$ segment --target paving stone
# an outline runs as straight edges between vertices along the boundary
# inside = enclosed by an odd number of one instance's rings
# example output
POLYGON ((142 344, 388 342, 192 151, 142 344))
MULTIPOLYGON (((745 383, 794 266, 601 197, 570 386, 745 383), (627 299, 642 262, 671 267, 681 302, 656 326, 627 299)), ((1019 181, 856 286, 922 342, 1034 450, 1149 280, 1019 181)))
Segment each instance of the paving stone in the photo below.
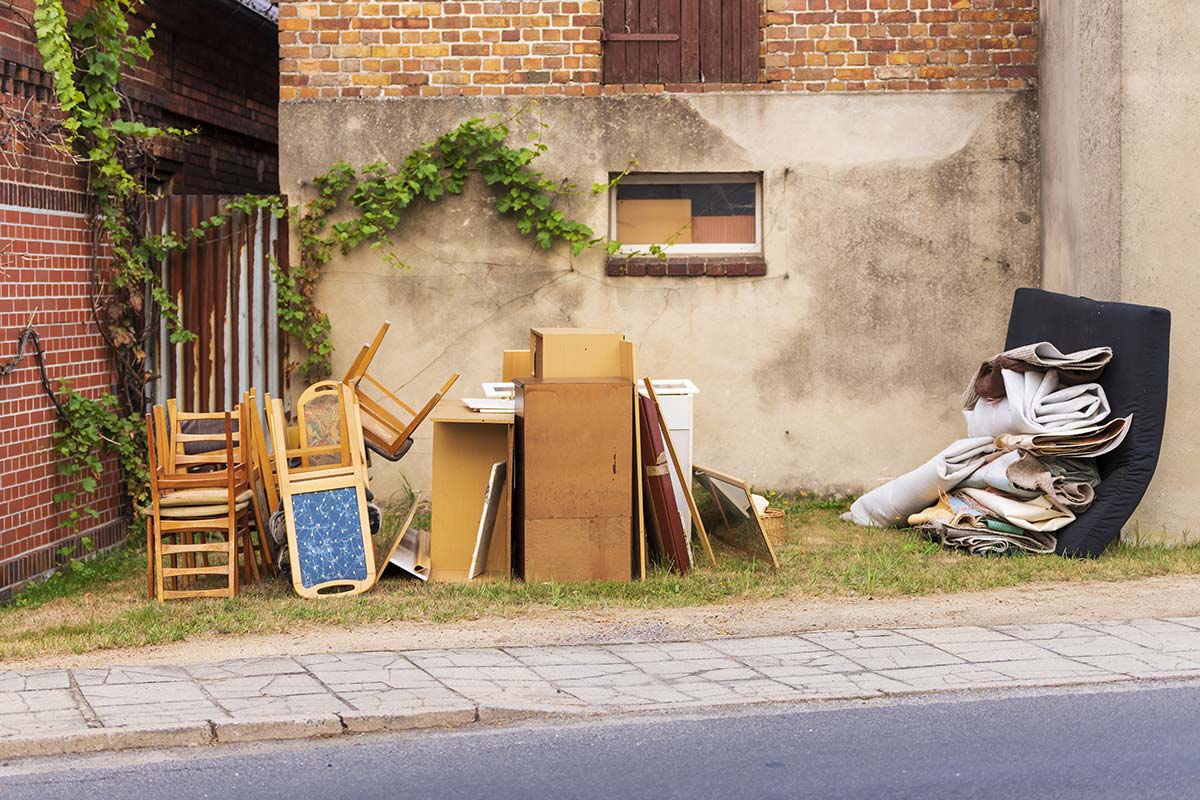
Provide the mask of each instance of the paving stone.
POLYGON ((497 648, 480 648, 478 649, 431 650, 406 651, 404 655, 407 659, 422 669, 505 667, 519 668, 523 666, 516 658, 497 648))
POLYGON ((144 705, 148 703, 168 703, 194 701, 206 701, 207 698, 198 685, 190 681, 172 681, 168 682, 103 684, 81 685, 79 689, 90 705, 96 708, 124 705, 144 705))
POLYGON ((78 685, 82 687, 108 685, 145 684, 186 681, 191 677, 182 667, 166 666, 146 666, 144 667, 115 667, 108 669, 77 669, 71 671, 78 685))
POLYGON ((77 707, 75 699, 70 690, 66 689, 27 690, 0 693, 0 714, 38 713, 46 711, 71 710, 77 707))
POLYGON ((832 631, 804 634, 803 638, 837 652, 884 647, 895 647, 921 645, 921 641, 890 630, 868 630, 864 631, 832 631))
POLYGON ((584 666, 599 665, 624 664, 629 663, 606 648, 598 647, 576 647, 516 647, 504 648, 505 652, 527 666, 534 667, 546 667, 580 665, 584 666))
POLYGON ((1105 623, 1090 624, 1087 626, 1099 633, 1119 638, 1133 643, 1152 651, 1169 653, 1200 650, 1200 630, 1184 625, 1164 620, 1136 620, 1129 622, 1105 623))
POLYGON ((1193 653, 1184 655, 1173 653, 1145 652, 1139 653, 1099 656, 1078 656, 1074 660, 1110 672, 1141 678, 1186 677, 1200 674, 1200 651, 1193 653))
POLYGON ((445 710, 460 711, 467 709, 473 710, 476 704, 440 684, 433 687, 421 689, 387 689, 380 691, 371 691, 349 690, 345 692, 339 692, 339 696, 355 710, 362 713, 401 714, 410 711, 426 710, 433 711, 445 710))
POLYGON ((943 642, 936 645, 939 649, 968 662, 986 662, 1012 660, 1032 660, 1045 658, 1053 655, 1053 653, 1033 642, 1006 637, 1002 639, 990 641, 953 641, 943 642))
POLYGON ((128 704, 109 706, 96 706, 92 709, 104 727, 168 725, 206 722, 211 720, 226 719, 229 715, 221 708, 206 700, 198 700, 145 704, 128 704))
POLYGON ((314 694, 328 694, 329 690, 312 675, 305 673, 297 674, 273 674, 202 681, 201 685, 214 698, 220 702, 226 699, 257 697, 281 697, 314 694))
MULTIPOLYGON (((39 711, 26 711, 14 713, 0 713, 0 739, 7 737, 27 736, 35 734, 52 733, 63 733, 86 730, 90 727, 79 709, 73 708, 39 711)), ((0 708, 6 708, 1 704, 0 708)))
POLYGON ((743 660, 747 658, 827 651, 819 644, 797 636, 777 636, 734 639, 711 640, 704 643, 718 652, 743 660))
POLYGON ((1002 625, 994 626, 992 630, 1023 640, 1037 641, 1093 637, 1095 632, 1076 623, 1038 623, 1025 625, 1002 625))
POLYGON ((189 676, 201 680, 278 675, 304 672, 303 667, 293 659, 284 657, 268 657, 264 658, 240 659, 208 664, 194 665, 183 668, 189 676))
POLYGON ((334 714, 352 710, 346 703, 328 692, 321 694, 307 694, 277 697, 250 697, 221 699, 221 706, 228 711, 227 718, 240 719, 273 719, 302 716, 334 714))
POLYGON ((897 633, 904 635, 922 642, 936 645, 993 642, 1010 640, 1012 637, 995 629, 976 626, 959 626, 946 628, 910 629, 897 629, 897 633))
POLYGON ((742 658, 743 663, 770 677, 775 677, 792 674, 802 675, 814 672, 827 673, 847 673, 863 671, 864 667, 843 654, 838 654, 825 650, 803 653, 742 658))
POLYGON ((722 653, 707 644, 696 642, 681 642, 678 643, 628 644, 609 645, 608 649, 628 662, 638 664, 655 663, 672 660, 718 659, 723 657, 722 653))
POLYGON ((66 689, 70 688, 70 678, 68 672, 64 670, 2 670, 0 674, 0 694, 25 691, 40 690, 66 689))
POLYGON ((976 663, 975 667, 993 671, 1012 679, 1025 680, 1057 680, 1067 678, 1101 677, 1106 675, 1107 671, 1075 660, 1050 656, 1042 659, 1018 660, 976 663))
POLYGON ((1200 616, 1195 616, 1191 617, 1175 617, 1167 618, 1167 621, 1186 626, 1198 629, 1200 629, 1200 616))
POLYGON ((973 686, 988 686, 1003 683, 1012 679, 1009 675, 975 664, 952 665, 882 670, 878 674, 914 689, 934 689, 961 688, 973 686))
POLYGON ((868 670, 893 669, 898 668, 932 666, 961 663, 961 659, 933 646, 922 644, 893 647, 872 647, 843 651, 841 655, 868 670))
POLYGON ((621 674, 642 673, 639 667, 623 661, 619 661, 615 663, 582 665, 578 664, 540 666, 532 667, 533 672, 543 679, 555 682, 585 680, 591 678, 601 678, 612 675, 621 674))
POLYGON ((1125 639, 1094 631, 1089 631, 1090 635, 1050 639, 1037 641, 1040 646, 1057 654, 1069 657, 1113 655, 1147 652, 1145 648, 1125 639))
POLYGON ((671 659, 660 661, 648 661, 636 665, 648 674, 664 678, 686 675, 694 675, 699 673, 745 668, 740 662, 729 658, 719 657, 715 658, 687 659, 671 659))

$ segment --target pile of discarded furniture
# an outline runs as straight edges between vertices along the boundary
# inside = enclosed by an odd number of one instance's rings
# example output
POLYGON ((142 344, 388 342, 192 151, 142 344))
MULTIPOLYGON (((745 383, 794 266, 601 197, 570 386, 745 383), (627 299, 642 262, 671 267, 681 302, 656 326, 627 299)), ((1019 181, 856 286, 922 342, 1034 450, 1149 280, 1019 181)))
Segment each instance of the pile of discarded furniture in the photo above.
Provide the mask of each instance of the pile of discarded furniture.
POLYGON ((1146 490, 1157 459, 1165 411, 1169 314, 1162 309, 1068 297, 1038 290, 1017 291, 1006 350, 983 363, 969 381, 960 404, 968 433, 918 468, 861 496, 845 517, 862 526, 915 527, 946 546, 976 554, 1049 553, 1096 556, 1116 537, 1146 490), (1065 353, 1051 341, 1030 341, 1030 335, 1058 334, 1071 343, 1094 342, 1099 335, 1117 340, 1065 353), (1107 490, 1099 526, 1079 525, 1107 490))
POLYGON ((310 385, 297 399, 291 427, 282 400, 249 392, 233 411, 203 414, 181 413, 172 400, 147 415, 152 481, 147 526, 150 595, 159 598, 235 596, 242 583, 285 574, 303 598, 358 594, 372 588, 390 563, 422 581, 522 580, 568 582, 642 579, 652 563, 681 574, 693 569, 692 530, 708 564, 716 564, 707 528, 731 547, 775 568, 779 567, 765 518, 766 504, 743 480, 691 463, 692 398, 697 389, 688 381, 636 381, 635 346, 618 333, 573 329, 532 329, 529 349, 503 351, 500 382, 483 384, 485 398, 448 398, 456 374, 421 406, 410 406, 369 371, 389 327, 385 322, 372 342, 363 345, 343 379, 310 385), (415 430, 427 419, 432 423, 432 509, 429 530, 414 527, 419 497, 390 543, 378 543, 380 514, 368 485, 372 456, 394 463, 411 450, 415 430), (693 476, 707 500, 702 514, 692 487, 693 476))

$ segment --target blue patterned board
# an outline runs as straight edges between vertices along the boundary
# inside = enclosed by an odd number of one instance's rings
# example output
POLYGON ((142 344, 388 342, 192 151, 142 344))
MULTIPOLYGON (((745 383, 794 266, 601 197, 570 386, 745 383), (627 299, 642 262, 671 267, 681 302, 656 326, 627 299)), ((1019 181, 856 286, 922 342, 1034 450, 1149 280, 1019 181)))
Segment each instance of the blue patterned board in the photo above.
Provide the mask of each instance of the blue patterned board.
POLYGON ((292 499, 296 544, 302 586, 309 588, 332 581, 345 580, 365 580, 368 575, 356 489, 348 487, 293 495, 292 499))

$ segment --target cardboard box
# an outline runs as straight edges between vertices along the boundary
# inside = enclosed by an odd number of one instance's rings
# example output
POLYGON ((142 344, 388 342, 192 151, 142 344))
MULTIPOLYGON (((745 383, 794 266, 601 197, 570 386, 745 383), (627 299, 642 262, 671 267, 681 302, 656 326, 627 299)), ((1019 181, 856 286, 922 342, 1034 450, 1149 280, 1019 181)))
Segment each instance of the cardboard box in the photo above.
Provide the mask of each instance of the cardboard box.
POLYGON ((531 328, 532 376, 536 378, 590 378, 627 376, 622 346, 624 339, 623 334, 597 330, 569 328, 531 328))
POLYGON ((517 472, 514 484, 514 518, 518 566, 526 580, 628 580, 631 576, 634 484, 633 421, 633 382, 618 378, 533 380, 516 379, 516 450, 517 472))

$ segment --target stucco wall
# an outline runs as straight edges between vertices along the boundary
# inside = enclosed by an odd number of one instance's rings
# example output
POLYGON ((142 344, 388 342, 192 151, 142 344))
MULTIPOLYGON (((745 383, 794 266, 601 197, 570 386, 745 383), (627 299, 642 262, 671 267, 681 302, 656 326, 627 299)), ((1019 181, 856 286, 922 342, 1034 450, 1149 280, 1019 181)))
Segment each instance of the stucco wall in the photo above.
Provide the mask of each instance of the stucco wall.
MULTIPOLYGON (((696 461, 744 476, 762 487, 858 490, 924 461, 965 429, 954 404, 974 366, 1001 346, 1012 290, 1038 281, 1039 224, 1036 96, 1030 91, 922 95, 813 96, 746 94, 545 100, 515 125, 514 141, 541 120, 549 150, 539 163, 550 177, 568 177, 585 189, 566 203, 567 211, 602 232, 608 225, 608 201, 586 189, 636 160, 641 171, 762 171, 764 178, 764 244, 769 273, 763 278, 607 278, 603 253, 541 252, 492 211, 480 187, 414 213, 395 237, 409 270, 395 271, 367 249, 334 261, 327 269, 316 300, 332 315, 337 373, 384 318, 394 325, 375 370, 415 400, 427 396, 452 370, 464 373, 455 395, 477 395, 479 381, 499 379, 501 349, 527 347, 530 326, 567 325, 618 329, 638 343, 639 372, 660 377, 688 377, 697 382, 696 461)), ((284 103, 281 110, 282 185, 293 199, 312 191, 304 182, 340 157, 357 164, 401 158, 408 150, 468 117, 518 108, 507 101, 415 99, 390 102, 284 103)), ((399 486, 401 471, 416 487, 427 487, 431 430, 427 425, 401 465, 377 464, 374 480, 384 495, 399 486)))
POLYGON ((1164 306, 1172 311, 1172 371, 1163 457, 1149 492, 1130 528, 1145 536, 1167 535, 1177 541, 1198 530, 1195 508, 1200 507, 1200 482, 1196 479, 1200 458, 1200 405, 1200 348, 1200 279, 1196 278, 1200 243, 1200 159, 1196 152, 1200 113, 1200 4, 1186 0, 1142 0, 1124 3, 1122 70, 1121 158, 1122 192, 1121 300, 1164 306))
POLYGON ((1193 511, 1200 502, 1200 487, 1195 478, 1200 448, 1195 432, 1200 424, 1200 354, 1194 345, 1200 335, 1200 283, 1195 276, 1196 253, 1200 252, 1200 163, 1194 152, 1200 123, 1200 52, 1194 45, 1200 34, 1200 4, 1186 0, 1062 0, 1042 6, 1041 131, 1043 154, 1043 222, 1046 288, 1107 299, 1163 306, 1173 311, 1171 387, 1163 452, 1151 489, 1125 532, 1126 538, 1184 541, 1197 529, 1193 511))

